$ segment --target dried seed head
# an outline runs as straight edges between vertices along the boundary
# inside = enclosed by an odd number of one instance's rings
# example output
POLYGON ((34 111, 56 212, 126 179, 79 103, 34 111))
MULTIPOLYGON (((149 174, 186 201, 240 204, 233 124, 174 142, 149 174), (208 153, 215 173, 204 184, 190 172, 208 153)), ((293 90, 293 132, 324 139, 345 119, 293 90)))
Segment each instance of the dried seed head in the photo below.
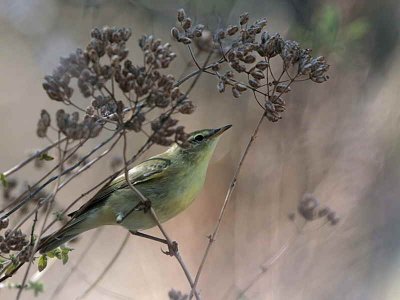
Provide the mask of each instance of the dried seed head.
POLYGON ((235 83, 235 87, 239 92, 243 92, 247 90, 247 88, 244 84, 238 83, 236 85, 235 83))
POLYGON ((255 69, 256 68, 262 71, 266 69, 269 65, 268 62, 264 61, 260 61, 255 65, 255 69))
POLYGON ((239 98, 241 94, 236 87, 233 87, 232 89, 232 93, 235 98, 239 98))
POLYGON ((219 93, 223 93, 225 90, 225 83, 223 81, 219 81, 217 85, 217 90, 218 88, 219 93))
POLYGON ((195 107, 191 101, 187 100, 183 101, 178 110, 180 113, 185 114, 191 114, 195 111, 195 107))
POLYGON ((179 9, 177 13, 177 19, 180 23, 181 22, 186 18, 186 14, 184 10, 185 9, 179 9))
POLYGON ((179 30, 175 27, 174 26, 171 30, 171 35, 175 40, 179 40, 180 36, 179 30))
POLYGON ((246 13, 244 13, 239 17, 240 25, 244 25, 247 24, 248 20, 249 22, 249 15, 246 11, 246 13))
POLYGON ((258 80, 254 79, 249 79, 249 81, 248 81, 250 86, 256 89, 260 87, 260 82, 258 80))
POLYGON ((317 200, 313 195, 309 194, 305 194, 300 202, 298 206, 298 210, 299 214, 303 216, 303 218, 307 220, 307 221, 311 221, 317 217, 317 209, 319 205, 317 200))
POLYGON ((239 27, 235 25, 234 26, 230 25, 230 27, 229 25, 226 31, 227 35, 231 36, 237 33, 239 29, 239 27))
POLYGON ((178 39, 178 41, 186 45, 191 44, 191 42, 192 42, 190 38, 186 37, 182 37, 178 39))
POLYGON ((252 77, 258 80, 264 79, 265 77, 263 72, 259 70, 254 70, 250 73, 252 77))
POLYGON ((327 214, 327 219, 330 223, 332 226, 337 225, 340 220, 340 219, 336 214, 336 213, 332 211, 327 214))
POLYGON ((6 229, 9 225, 9 219, 7 218, 0 220, 0 230, 2 229, 6 229))
POLYGON ((280 83, 276 85, 276 91, 279 93, 287 93, 292 90, 291 89, 288 85, 283 83, 280 83))
POLYGON ((192 24, 192 20, 189 18, 185 18, 182 22, 182 28, 185 30, 189 30, 187 29, 191 28, 192 24))

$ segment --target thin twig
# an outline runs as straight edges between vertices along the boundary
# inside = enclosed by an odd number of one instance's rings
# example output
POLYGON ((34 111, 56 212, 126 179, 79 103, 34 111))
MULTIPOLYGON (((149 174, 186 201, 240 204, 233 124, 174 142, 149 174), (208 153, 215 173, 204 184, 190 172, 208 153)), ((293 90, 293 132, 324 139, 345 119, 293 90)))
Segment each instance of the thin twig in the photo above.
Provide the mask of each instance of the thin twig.
MULTIPOLYGON (((212 245, 215 241, 217 235, 224 215, 228 204, 230 200, 237 183, 239 173, 250 149, 253 144, 255 140, 260 127, 265 117, 265 113, 264 111, 256 126, 246 147, 244 152, 241 157, 235 171, 229 187, 227 192, 225 198, 222 208, 221 208, 219 216, 214 228, 213 233, 209 237, 209 241, 198 269, 195 279, 194 284, 194 288, 196 287, 210 250, 212 245)), ((193 296, 193 289, 190 294, 190 300, 193 296)))
POLYGON ((60 281, 60 282, 55 289, 49 299, 56 299, 58 295, 60 295, 61 290, 64 288, 67 282, 70 277, 78 267, 83 260, 85 259, 93 245, 100 235, 101 231, 102 233, 102 228, 100 227, 101 228, 97 228, 86 247, 83 251, 81 256, 76 260, 76 262, 69 271, 60 281))
MULTIPOLYGON (((199 295, 195 289, 192 277, 186 265, 183 260, 178 251, 172 251, 175 247, 173 242, 161 224, 153 208, 152 209, 151 205, 149 211, 156 224, 165 238, 170 250, 171 254, 175 256, 184 272, 196 298, 196 299, 200 299, 199 295)), ((127 140, 125 130, 123 132, 124 139, 123 152, 123 156, 125 168, 125 178, 128 185, 140 198, 140 200, 144 205, 147 201, 151 203, 151 200, 144 196, 130 181, 129 176, 126 157, 127 145, 127 140)))
POLYGON ((122 252, 128 241, 130 236, 130 233, 128 232, 125 237, 119 248, 110 261, 104 269, 96 279, 81 295, 76 298, 76 300, 85 298, 96 286, 103 278, 106 274, 112 267, 122 252))
POLYGON ((3 173, 3 175, 7 177, 20 169, 26 165, 33 160, 39 157, 44 153, 48 152, 49 150, 63 142, 68 138, 65 137, 61 139, 60 139, 57 141, 40 150, 36 152, 32 155, 23 161, 19 163, 13 167, 3 173))
MULTIPOLYGON (((38 246, 46 224, 47 220, 52 208, 52 204, 55 198, 58 191, 58 188, 60 184, 61 178, 59 175, 53 191, 52 196, 47 207, 43 223, 33 247, 28 264, 28 265, 23 278, 20 289, 18 291, 16 298, 16 300, 19 300, 21 297, 28 277, 29 271, 31 266, 38 246)), ((60 144, 58 144, 59 168, 59 174, 61 174, 63 169, 63 164, 64 158, 63 153, 61 149, 60 144)), ((65 149, 67 149, 68 145, 68 138, 66 141, 65 149)), ((59 141, 60 139, 60 131, 59 133, 59 141)), ((65 150, 64 153, 66 152, 65 150)))
POLYGON ((8 217, 13 213, 23 206, 31 199, 47 186, 47 185, 72 171, 80 165, 89 157, 99 149, 105 145, 113 139, 117 135, 119 131, 117 131, 119 130, 115 131, 113 135, 95 147, 87 154, 80 160, 77 163, 61 172, 61 174, 52 177, 39 187, 27 197, 23 199, 14 207, 0 217, 0 221, 8 217))
POLYGON ((236 299, 242 299, 243 296, 264 276, 274 263, 275 264, 278 260, 278 259, 282 257, 296 241, 300 235, 305 224, 304 224, 299 229, 296 225, 296 234, 293 236, 283 245, 279 251, 265 262, 260 265, 260 270, 250 281, 246 286, 245 288, 241 290, 239 294, 237 295, 236 299))

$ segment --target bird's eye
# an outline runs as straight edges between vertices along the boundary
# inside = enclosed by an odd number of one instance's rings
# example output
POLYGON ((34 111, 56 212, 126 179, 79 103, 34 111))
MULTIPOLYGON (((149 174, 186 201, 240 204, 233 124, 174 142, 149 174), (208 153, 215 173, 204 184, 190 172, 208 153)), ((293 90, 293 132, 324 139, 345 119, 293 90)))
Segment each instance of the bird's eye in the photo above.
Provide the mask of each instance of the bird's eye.
POLYGON ((195 139, 195 141, 199 142, 203 141, 204 137, 203 135, 196 135, 194 139, 195 139))

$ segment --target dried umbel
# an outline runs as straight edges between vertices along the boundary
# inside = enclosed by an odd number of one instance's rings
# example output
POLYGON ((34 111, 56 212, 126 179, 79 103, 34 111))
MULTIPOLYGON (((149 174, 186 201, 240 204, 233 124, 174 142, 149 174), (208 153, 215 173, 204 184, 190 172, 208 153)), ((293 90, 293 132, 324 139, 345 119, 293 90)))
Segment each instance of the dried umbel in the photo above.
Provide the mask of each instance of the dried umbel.
POLYGON ((29 244, 29 241, 24 233, 19 229, 15 231, 13 231, 9 229, 7 229, 4 234, 4 236, 0 236, 0 253, 10 253, 10 251, 19 251, 29 244))
MULTIPOLYGON (((251 23, 248 12, 239 16, 239 25, 229 25, 224 29, 217 30, 213 35, 208 47, 200 47, 200 50, 217 51, 222 55, 222 59, 213 65, 212 69, 219 78, 217 88, 220 93, 227 91, 226 86, 231 86, 230 90, 234 98, 239 98, 245 91, 252 91, 256 99, 265 111, 265 115, 270 121, 275 122, 282 118, 281 114, 285 111, 286 103, 281 96, 291 91, 290 85, 297 81, 311 80, 318 83, 328 80, 326 73, 329 67, 324 57, 311 57, 311 50, 301 48, 298 42, 284 39, 277 33, 271 33, 264 30, 268 22, 264 17, 251 23), (280 59, 281 73, 274 74, 271 66, 273 62, 279 64, 280 59), (227 63, 231 70, 223 73, 219 70, 227 63), (259 100, 261 96, 264 100, 263 106, 259 100)), ((197 46, 197 35, 193 34, 193 27, 191 19, 181 9, 178 13, 178 22, 180 22, 180 28, 173 27, 171 33, 174 39, 184 44, 190 44, 193 40, 197 46)))
POLYGON ((51 123, 51 119, 50 115, 47 111, 43 109, 41 112, 41 114, 40 118, 38 122, 37 129, 37 133, 38 137, 46 137, 47 133, 47 130, 51 123))
POLYGON ((66 113, 63 109, 58 110, 56 115, 57 125, 60 131, 66 136, 71 139, 76 140, 87 139, 95 137, 101 132, 102 126, 97 121, 95 117, 85 116, 81 123, 79 120, 79 113, 75 112, 71 114, 66 113))
MULTIPOLYGON (((103 126, 109 123, 115 124, 114 130, 124 129, 138 132, 145 131, 144 124, 150 124, 151 120, 146 120, 148 112, 160 110, 158 115, 166 114, 161 119, 167 120, 172 113, 190 114, 194 112, 195 107, 181 90, 175 86, 175 76, 167 73, 163 74, 164 70, 169 68, 171 63, 176 57, 169 43, 165 43, 151 35, 144 35, 139 39, 138 43, 143 55, 142 65, 138 65, 127 58, 129 53, 125 46, 131 35, 131 30, 124 28, 105 27, 92 29, 91 39, 85 50, 78 49, 68 57, 60 59, 60 64, 51 76, 46 76, 43 86, 51 99, 62 102, 67 105, 71 105, 86 113, 82 121, 78 121, 78 112, 68 113, 61 109, 57 113, 56 118, 58 129, 67 137, 74 140, 86 139, 97 137, 103 126), (73 90, 70 86, 74 77, 80 92, 84 97, 91 99, 88 106, 84 109, 75 104, 72 99, 73 90), (119 89, 124 96, 121 100, 116 95, 115 87, 119 89), (132 116, 127 120, 124 114, 128 111, 133 111, 132 116)), ((182 134, 177 131, 177 121, 172 127, 170 123, 161 126, 160 132, 153 132, 151 141, 167 146, 176 140, 182 139, 182 134)), ((193 37, 201 35, 202 26, 193 27, 190 19, 183 17, 182 24, 187 35, 193 37)), ((48 125, 42 113, 38 126, 38 135, 44 137, 47 133, 48 125)))
MULTIPOLYGON (((174 27, 171 30, 171 36, 177 41, 186 45, 191 44, 193 40, 197 40, 202 38, 205 26, 201 24, 193 25, 191 18, 187 17, 185 12, 183 9, 179 9, 177 15, 177 19, 180 24, 180 28, 174 27)), ((204 44, 204 41, 202 41, 201 44, 204 44)))

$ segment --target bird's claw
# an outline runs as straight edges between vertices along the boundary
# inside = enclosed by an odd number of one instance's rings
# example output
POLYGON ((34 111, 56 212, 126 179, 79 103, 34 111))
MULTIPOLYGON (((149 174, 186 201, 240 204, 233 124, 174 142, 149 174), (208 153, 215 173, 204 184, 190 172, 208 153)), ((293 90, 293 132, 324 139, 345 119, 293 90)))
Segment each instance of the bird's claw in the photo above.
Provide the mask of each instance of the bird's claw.
POLYGON ((165 254, 170 256, 174 256, 177 252, 178 254, 178 243, 175 241, 174 241, 170 244, 168 244, 168 251, 164 251, 162 248, 161 251, 165 254))

